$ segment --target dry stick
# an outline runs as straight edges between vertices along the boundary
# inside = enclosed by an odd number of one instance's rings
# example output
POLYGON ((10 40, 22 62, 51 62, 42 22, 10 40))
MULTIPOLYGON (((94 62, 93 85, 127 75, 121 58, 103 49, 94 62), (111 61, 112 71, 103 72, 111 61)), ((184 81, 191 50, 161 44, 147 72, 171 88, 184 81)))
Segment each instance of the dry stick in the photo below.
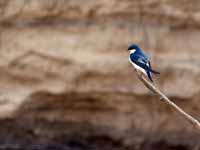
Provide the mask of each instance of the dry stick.
POLYGON ((183 110, 173 102, 158 89, 144 77, 142 73, 136 70, 138 77, 147 88, 156 94, 159 95, 162 100, 163 100, 172 107, 176 110, 187 119, 188 119, 188 121, 192 123, 194 126, 195 127, 200 131, 200 122, 196 119, 194 118, 183 110))

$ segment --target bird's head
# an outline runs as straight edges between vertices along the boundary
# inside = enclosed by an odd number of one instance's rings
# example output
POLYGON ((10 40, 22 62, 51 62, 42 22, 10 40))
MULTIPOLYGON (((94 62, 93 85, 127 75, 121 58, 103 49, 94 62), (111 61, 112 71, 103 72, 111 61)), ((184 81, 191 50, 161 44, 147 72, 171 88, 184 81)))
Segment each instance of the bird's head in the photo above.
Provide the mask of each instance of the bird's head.
POLYGON ((139 46, 135 44, 131 44, 128 48, 129 52, 131 50, 137 50, 135 51, 140 50, 139 46))
POLYGON ((128 52, 129 50, 130 54, 132 54, 136 52, 141 51, 139 47, 140 46, 135 45, 137 44, 133 44, 128 47, 128 52))

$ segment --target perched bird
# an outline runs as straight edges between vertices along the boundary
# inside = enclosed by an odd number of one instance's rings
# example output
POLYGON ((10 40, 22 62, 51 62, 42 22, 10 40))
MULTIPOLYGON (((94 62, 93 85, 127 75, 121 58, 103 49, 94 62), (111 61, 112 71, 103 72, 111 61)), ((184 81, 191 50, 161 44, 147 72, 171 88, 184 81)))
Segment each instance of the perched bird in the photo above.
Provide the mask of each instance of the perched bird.
POLYGON ((148 77, 153 83, 152 74, 160 74, 160 73, 156 71, 151 68, 150 60, 149 56, 142 51, 139 46, 138 46, 134 44, 133 44, 129 46, 128 49, 130 53, 129 61, 134 67, 136 69, 140 71, 147 76, 148 76, 148 77))

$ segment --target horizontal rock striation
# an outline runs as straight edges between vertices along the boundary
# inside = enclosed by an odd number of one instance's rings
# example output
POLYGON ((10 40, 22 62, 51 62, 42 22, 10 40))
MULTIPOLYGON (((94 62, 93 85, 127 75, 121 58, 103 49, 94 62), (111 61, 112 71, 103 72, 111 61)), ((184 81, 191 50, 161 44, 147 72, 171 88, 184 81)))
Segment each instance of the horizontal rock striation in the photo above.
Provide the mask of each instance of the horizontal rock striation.
MULTIPOLYGON (((117 0, 106 1, 76 0, 1 0, 0 5, 0 70, 0 114, 3 123, 7 123, 5 119, 9 118, 18 126, 16 119, 26 123, 26 119, 32 123, 31 130, 35 128, 34 120, 41 120, 47 126, 52 123, 59 124, 63 122, 66 127, 63 131, 68 127, 74 129, 66 123, 78 124, 78 127, 73 130, 72 135, 76 133, 95 136, 101 134, 108 136, 115 140, 120 140, 125 146, 135 142, 141 145, 145 141, 152 143, 162 141, 177 145, 186 143, 186 147, 198 147, 199 136, 190 124, 146 89, 139 81, 133 69, 128 62, 127 46, 131 43, 138 43, 150 54, 153 67, 161 72, 160 76, 155 76, 155 84, 175 102, 190 114, 199 119, 200 108, 199 104, 200 80, 200 59, 199 28, 200 22, 199 1, 179 0, 175 1, 169 0, 165 1, 151 0, 134 1, 128 0, 121 1, 117 0), (85 128, 89 129, 87 133, 79 131, 85 128)), ((59 134, 55 130, 52 134, 59 134)))

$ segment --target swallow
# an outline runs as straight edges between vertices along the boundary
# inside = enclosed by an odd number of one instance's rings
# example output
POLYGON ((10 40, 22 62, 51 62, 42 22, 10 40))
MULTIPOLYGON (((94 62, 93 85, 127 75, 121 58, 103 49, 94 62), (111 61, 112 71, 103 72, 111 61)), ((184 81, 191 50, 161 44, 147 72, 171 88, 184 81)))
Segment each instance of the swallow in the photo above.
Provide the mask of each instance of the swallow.
POLYGON ((152 75, 155 74, 159 74, 161 73, 152 69, 150 61, 150 57, 145 53, 142 50, 138 45, 134 44, 133 44, 128 47, 128 51, 130 52, 129 58, 129 62, 133 65, 134 68, 140 71, 149 78, 150 81, 153 82, 152 75))

